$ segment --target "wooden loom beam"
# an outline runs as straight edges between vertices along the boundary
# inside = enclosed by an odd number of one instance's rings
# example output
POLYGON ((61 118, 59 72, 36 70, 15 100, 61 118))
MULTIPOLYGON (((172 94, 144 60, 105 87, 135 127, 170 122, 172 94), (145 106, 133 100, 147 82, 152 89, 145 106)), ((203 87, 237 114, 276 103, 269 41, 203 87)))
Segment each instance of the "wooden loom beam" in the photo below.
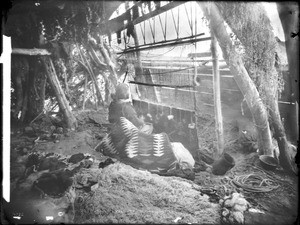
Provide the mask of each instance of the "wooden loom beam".
MULTIPOLYGON (((118 31, 121 31, 127 28, 127 27, 129 23, 129 20, 127 24, 123 24, 126 19, 127 21, 130 14, 130 11, 134 6, 121 15, 109 21, 102 25, 102 30, 105 30, 106 33, 114 33, 118 31)), ((173 1, 163 6, 153 11, 152 11, 145 15, 139 17, 132 21, 134 25, 138 24, 151 18, 167 11, 180 5, 186 3, 183 1, 173 1)), ((141 5, 141 1, 135 4, 141 5)))

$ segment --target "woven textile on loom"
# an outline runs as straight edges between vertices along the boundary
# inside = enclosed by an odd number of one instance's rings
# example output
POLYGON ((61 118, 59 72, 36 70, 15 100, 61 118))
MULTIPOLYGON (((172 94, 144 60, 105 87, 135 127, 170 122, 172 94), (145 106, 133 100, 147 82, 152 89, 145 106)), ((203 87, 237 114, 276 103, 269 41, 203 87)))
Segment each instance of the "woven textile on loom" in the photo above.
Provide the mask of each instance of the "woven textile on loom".
POLYGON ((130 121, 123 117, 121 117, 119 121, 114 124, 110 133, 106 135, 96 148, 96 151, 101 151, 104 155, 112 157, 117 157, 121 161, 134 167, 139 169, 140 168, 148 170, 152 172, 168 171, 176 166, 177 160, 173 152, 171 143, 166 133, 154 134, 146 134, 138 130, 130 121))

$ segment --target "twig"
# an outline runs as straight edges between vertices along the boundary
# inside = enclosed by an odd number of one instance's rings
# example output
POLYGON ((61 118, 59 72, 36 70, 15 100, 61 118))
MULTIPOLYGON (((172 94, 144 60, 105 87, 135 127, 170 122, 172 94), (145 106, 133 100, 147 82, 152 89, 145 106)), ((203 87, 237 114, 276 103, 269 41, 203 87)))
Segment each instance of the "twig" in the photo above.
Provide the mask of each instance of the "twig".
POLYGON ((85 77, 85 81, 84 92, 84 96, 82 109, 84 110, 85 108, 86 99, 87 87, 87 77, 85 77))
POLYGON ((33 119, 30 123, 31 124, 40 116, 43 114, 43 110, 38 116, 33 119))

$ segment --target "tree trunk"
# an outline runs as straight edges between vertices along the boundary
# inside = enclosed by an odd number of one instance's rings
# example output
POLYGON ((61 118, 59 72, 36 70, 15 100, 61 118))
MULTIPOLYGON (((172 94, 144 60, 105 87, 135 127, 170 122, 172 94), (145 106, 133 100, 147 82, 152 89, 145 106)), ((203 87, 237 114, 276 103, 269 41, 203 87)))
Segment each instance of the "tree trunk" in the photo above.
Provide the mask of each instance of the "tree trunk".
POLYGON ((273 148, 271 134, 269 126, 268 118, 266 109, 261 99, 254 83, 251 79, 244 65, 240 56, 236 51, 228 34, 224 25, 224 20, 221 16, 219 11, 215 4, 216 3, 199 3, 204 12, 206 16, 209 20, 214 33, 218 41, 223 53, 223 56, 233 75, 236 82, 244 96, 251 112, 258 132, 258 143, 260 151, 260 154, 273 155, 273 148))
POLYGON ((47 76, 51 86, 55 93, 60 109, 64 116, 64 118, 68 128, 75 129, 77 126, 77 121, 72 112, 71 111, 70 107, 57 77, 55 69, 52 61, 51 58, 43 56, 42 59, 43 62, 45 67, 47 76))
POLYGON ((285 170, 297 173, 297 168, 295 163, 295 159, 291 158, 291 151, 289 143, 288 143, 284 127, 281 121, 278 104, 277 98, 275 98, 274 102, 273 100, 269 102, 270 112, 272 120, 272 124, 274 128, 275 132, 274 136, 277 141, 280 153, 279 157, 279 161, 281 165, 285 170))
POLYGON ((29 77, 29 66, 28 59, 24 56, 15 56, 15 54, 12 58, 11 63, 11 67, 12 69, 11 73, 12 81, 15 85, 16 99, 16 104, 15 111, 13 115, 13 119, 18 120, 19 120, 18 116, 20 112, 21 110, 22 112, 22 119, 24 119, 24 117, 23 113, 26 113, 23 111, 24 107, 24 102, 25 104, 24 98, 26 95, 26 88, 29 77))
POLYGON ((23 103, 23 90, 22 77, 16 74, 14 80, 15 80, 16 94, 16 106, 14 110, 15 110, 13 114, 13 118, 16 120, 18 120, 18 115, 22 107, 23 103))
POLYGON ((25 117, 27 117, 28 101, 28 100, 30 93, 30 88, 29 88, 32 81, 33 80, 32 77, 29 76, 29 74, 28 72, 26 76, 26 80, 23 84, 23 97, 22 95, 23 100, 22 107, 22 111, 20 121, 23 123, 25 121, 25 117))
POLYGON ((29 98, 26 116, 26 121, 31 121, 35 118, 42 112, 44 108, 45 94, 46 82, 47 78, 44 72, 42 65, 36 57, 32 57, 31 64, 32 70, 30 78, 29 76, 30 82, 28 87, 29 93, 28 92, 29 98))
POLYGON ((295 35, 299 30, 299 6, 297 2, 277 2, 277 8, 283 29, 285 37, 285 41, 289 70, 289 74, 291 85, 292 93, 292 99, 298 102, 299 96, 299 32, 296 37, 292 37, 294 32, 295 35))
POLYGON ((249 75, 254 77, 254 79, 259 76, 259 80, 256 81, 256 85, 260 90, 261 98, 264 98, 264 104, 268 106, 270 115, 269 122, 270 120, 275 130, 275 137, 279 146, 280 155, 279 159, 281 166, 287 170, 294 170, 294 163, 289 158, 289 146, 280 116, 278 105, 278 73, 275 68, 275 51, 274 44, 276 43, 270 22, 265 13, 262 7, 259 3, 251 3, 254 5, 249 5, 246 3, 237 3, 233 6, 235 11, 232 12, 232 3, 219 2, 217 5, 226 19, 226 21, 234 33, 245 47, 251 54, 247 55, 248 60, 247 67, 248 71, 252 71, 248 67, 256 68, 256 71, 249 75), (249 18, 240 18, 239 23, 243 25, 236 26, 237 17, 244 14, 248 14, 252 16, 249 18), (263 41, 258 38, 264 37, 263 41), (252 48, 260 48, 258 50, 252 48))
POLYGON ((297 117, 298 117, 297 106, 299 102, 299 33, 298 33, 298 37, 291 37, 296 33, 299 32, 299 9, 299 5, 295 2, 277 2, 277 8, 283 29, 285 37, 285 43, 287 55, 289 71, 289 79, 291 90, 291 101, 295 103, 295 110, 288 113, 291 114, 296 114, 296 119, 293 119, 293 116, 288 116, 288 124, 290 124, 292 132, 296 133, 295 134, 293 140, 295 142, 299 141, 299 123, 297 117))

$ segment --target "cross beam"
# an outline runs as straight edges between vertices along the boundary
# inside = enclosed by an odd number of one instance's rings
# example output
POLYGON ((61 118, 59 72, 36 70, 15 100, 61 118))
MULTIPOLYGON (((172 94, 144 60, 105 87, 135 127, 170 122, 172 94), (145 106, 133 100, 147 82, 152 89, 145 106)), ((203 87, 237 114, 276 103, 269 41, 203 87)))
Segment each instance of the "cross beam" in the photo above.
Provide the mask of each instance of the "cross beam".
POLYGON ((211 37, 207 37, 195 39, 189 37, 185 37, 185 38, 169 40, 170 41, 163 41, 157 44, 156 43, 152 43, 149 47, 149 44, 141 46, 135 47, 130 47, 130 48, 116 54, 121 54, 140 51, 151 49, 160 48, 169 46, 182 45, 188 43, 193 43, 202 41, 206 41, 211 40, 211 37), (186 39, 188 40, 183 40, 186 39))
MULTIPOLYGON (((128 20, 130 17, 130 12, 134 6, 121 15, 115 18, 110 20, 104 24, 101 25, 102 30, 104 30, 106 34, 113 33, 123 30, 127 28, 129 22, 128 20), (124 24, 126 20, 127 20, 127 24, 124 24)), ((162 6, 159 8, 144 15, 139 17, 132 21, 134 25, 138 24, 160 14, 165 12, 182 4, 187 3, 183 1, 172 1, 166 5, 162 6)), ((139 2, 135 4, 137 5, 138 3, 138 6, 142 4, 139 2)))

